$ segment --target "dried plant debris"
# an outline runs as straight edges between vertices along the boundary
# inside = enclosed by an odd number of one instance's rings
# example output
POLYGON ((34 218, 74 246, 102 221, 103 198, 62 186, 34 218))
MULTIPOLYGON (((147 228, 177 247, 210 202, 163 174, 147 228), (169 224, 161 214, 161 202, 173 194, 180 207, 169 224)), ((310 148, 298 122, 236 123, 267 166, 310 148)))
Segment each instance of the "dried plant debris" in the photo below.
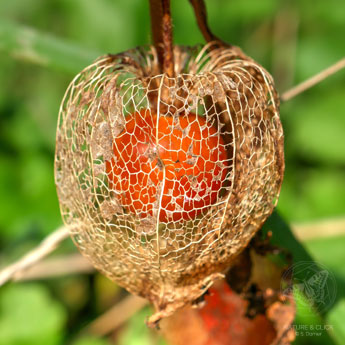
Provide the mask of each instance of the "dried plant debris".
POLYGON ((198 309, 186 307, 178 311, 173 315, 161 321, 161 331, 170 344, 175 345, 183 345, 187 344, 200 345, 287 345, 294 341, 295 335, 292 325, 295 313, 295 307, 287 302, 278 301, 269 306, 264 313, 260 313, 252 318, 247 317, 245 313, 249 302, 234 292, 224 281, 216 284, 210 289, 209 294, 205 296, 205 307, 198 309))
POLYGON ((243 54, 238 47, 213 47, 209 44, 203 48, 174 47, 175 77, 171 78, 159 73, 156 50, 152 47, 146 49, 140 48, 120 54, 102 57, 75 77, 68 89, 62 103, 58 123, 55 166, 56 182, 63 219, 80 251, 104 274, 134 294, 146 297, 154 306, 157 312, 148 320, 151 325, 201 296, 214 282, 224 276, 224 272, 245 247, 275 207, 282 182, 284 167, 282 126, 279 117, 279 101, 270 75, 257 63, 243 54))
POLYGON ((264 255, 257 253, 252 241, 249 248, 245 250, 235 262, 233 267, 227 272, 227 279, 219 282, 209 289, 208 293, 203 296, 203 301, 199 300, 198 309, 186 307, 165 319, 160 323, 164 335, 171 345, 183 345, 188 343, 196 345, 289 345, 295 338, 293 323, 296 309, 293 297, 282 293, 280 286, 283 271, 286 267, 287 260, 284 265, 278 265, 276 259, 272 260, 272 252, 268 252, 264 255))

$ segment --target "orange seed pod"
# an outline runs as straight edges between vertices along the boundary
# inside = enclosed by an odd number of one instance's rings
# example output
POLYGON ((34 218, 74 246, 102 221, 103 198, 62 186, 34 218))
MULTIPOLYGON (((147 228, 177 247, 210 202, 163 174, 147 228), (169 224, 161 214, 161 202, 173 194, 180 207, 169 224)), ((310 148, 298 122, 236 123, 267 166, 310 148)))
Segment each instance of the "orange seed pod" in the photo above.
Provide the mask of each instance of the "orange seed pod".
POLYGON ((102 57, 75 77, 68 89, 61 106, 58 124, 55 169, 55 176, 62 216, 76 245, 97 269, 132 293, 145 297, 154 305, 156 312, 148 321, 152 324, 202 295, 220 277, 259 229, 276 205, 282 181, 284 168, 283 133, 279 117, 279 102, 270 74, 236 47, 214 47, 210 44, 202 49, 174 46, 175 77, 171 78, 159 73, 156 50, 139 48, 121 54, 102 57))

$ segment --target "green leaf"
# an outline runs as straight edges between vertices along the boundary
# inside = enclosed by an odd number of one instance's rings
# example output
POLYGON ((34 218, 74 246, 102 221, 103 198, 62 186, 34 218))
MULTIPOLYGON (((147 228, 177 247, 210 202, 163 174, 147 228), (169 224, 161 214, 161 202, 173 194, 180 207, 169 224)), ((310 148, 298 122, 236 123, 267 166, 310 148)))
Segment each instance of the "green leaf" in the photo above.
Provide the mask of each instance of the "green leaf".
POLYGON ((314 313, 303 313, 302 309, 304 309, 307 302, 303 294, 297 289, 294 292, 294 297, 296 304, 297 310, 297 314, 295 319, 294 326, 296 333, 296 339, 295 344, 298 345, 335 345, 328 333, 330 329, 324 322, 318 314, 314 313))
POLYGON ((305 245, 315 258, 319 262, 327 266, 327 267, 334 275, 336 280, 337 288, 336 304, 329 310, 326 316, 326 323, 328 324, 330 333, 338 344, 342 345, 345 338, 345 328, 344 324, 345 316, 345 268, 344 263, 345 255, 344 251, 345 245, 345 236, 337 236, 326 238, 314 239, 306 241, 305 245))
POLYGON ((277 211, 274 211, 270 217, 268 218, 263 227, 263 231, 266 232, 271 230, 272 234, 271 243, 278 246, 280 248, 285 249, 292 254, 294 262, 307 261, 314 261, 309 253, 304 247, 296 238, 293 233, 290 227, 279 214, 277 211))
MULTIPOLYGON (((345 282, 345 267, 344 263, 345 257, 345 236, 344 235, 340 236, 335 236, 311 239, 304 242, 305 247, 312 255, 315 259, 331 269, 340 278, 345 282)), ((340 289, 345 291, 345 285, 343 282, 344 289, 340 289)))
MULTIPOLYGON (((272 234, 271 243, 278 246, 278 248, 286 249, 288 253, 292 253, 293 262, 294 264, 303 263, 310 263, 319 266, 310 253, 303 245, 302 243, 297 240, 289 226, 278 213, 279 212, 275 211, 268 219, 262 228, 264 232, 271 230, 272 234)), ((314 326, 319 325, 322 329, 315 344, 325 345, 334 343, 330 339, 324 324, 327 322, 320 314, 325 310, 315 310, 309 301, 305 297, 302 292, 297 289, 294 289, 294 296, 297 306, 296 327, 300 326, 306 328, 308 334, 313 332, 314 326)), ((304 270, 294 270, 294 277, 299 281, 303 282, 306 277, 304 276, 305 272, 304 270)), ((296 344, 310 344, 310 337, 304 335, 307 333, 303 332, 303 337, 298 338, 296 344)), ((315 308, 322 307, 322 304, 315 300, 315 308)))
POLYGON ((345 299, 341 299, 328 315, 327 318, 330 328, 330 333, 334 338, 337 344, 342 345, 344 344, 345 334, 345 322, 344 324, 345 316, 345 299))
POLYGON ((52 345, 59 344, 63 335, 63 328, 66 320, 66 316, 63 307, 51 298, 47 289, 43 285, 33 284, 25 284, 21 285, 10 285, 4 288, 0 292, 0 345, 52 345))

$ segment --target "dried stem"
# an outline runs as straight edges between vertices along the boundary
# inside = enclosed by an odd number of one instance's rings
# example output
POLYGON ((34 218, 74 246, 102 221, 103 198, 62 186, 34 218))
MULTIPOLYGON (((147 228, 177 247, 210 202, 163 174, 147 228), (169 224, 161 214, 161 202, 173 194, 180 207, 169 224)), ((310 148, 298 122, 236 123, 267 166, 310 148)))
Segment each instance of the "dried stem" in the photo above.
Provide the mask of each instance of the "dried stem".
POLYGON ((230 45, 226 44, 213 34, 208 25, 207 20, 207 13, 205 4, 204 0, 189 0, 193 8, 197 22, 197 23, 202 34, 206 42, 217 41, 221 43, 221 45, 225 45, 229 46, 230 45))
POLYGON ((23 257, 16 262, 11 265, 0 271, 0 286, 11 279, 15 279, 17 274, 27 269, 55 250, 59 244, 69 236, 69 232, 67 228, 61 227, 48 236, 42 241, 40 245, 28 253, 23 257))
POLYGON ((122 300, 109 310, 92 322, 90 325, 86 327, 85 331, 99 336, 103 336, 111 332, 120 326, 128 320, 132 316, 146 305, 148 304, 148 301, 142 298, 133 295, 129 295, 122 300))
POLYGON ((345 68, 345 58, 343 58, 333 65, 327 68, 321 72, 310 78, 300 84, 285 92, 281 95, 281 100, 284 102, 289 100, 293 98, 319 83, 328 77, 336 73, 342 69, 345 68))
POLYGON ((158 58, 160 66, 162 72, 167 74, 170 78, 174 76, 174 66, 173 43, 172 24, 171 19, 170 4, 170 0, 149 0, 150 4, 151 28, 152 32, 152 36, 153 42, 157 50, 158 58))
POLYGON ((345 218, 343 217, 341 218, 327 219, 321 220, 300 224, 291 224, 292 229, 294 233, 298 239, 303 241, 313 239, 329 238, 337 236, 345 236, 345 218))
POLYGON ((74 254, 63 255, 51 258, 48 258, 39 262, 25 270, 20 271, 15 274, 15 281, 31 280, 53 278, 61 276, 71 275, 76 274, 86 274, 93 273, 95 269, 88 260, 79 253, 72 253, 74 254))

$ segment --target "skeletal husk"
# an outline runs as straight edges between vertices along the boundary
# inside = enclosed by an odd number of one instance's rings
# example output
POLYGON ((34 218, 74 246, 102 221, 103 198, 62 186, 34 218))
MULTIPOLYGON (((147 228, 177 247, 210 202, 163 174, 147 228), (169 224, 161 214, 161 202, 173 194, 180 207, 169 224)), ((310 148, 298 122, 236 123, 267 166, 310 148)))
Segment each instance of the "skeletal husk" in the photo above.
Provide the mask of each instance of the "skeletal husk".
MULTIPOLYGON (((217 47, 210 44, 203 48, 197 47, 193 48, 174 46, 175 78, 169 78, 159 72, 156 50, 152 47, 134 49, 121 54, 104 56, 78 74, 71 83, 62 102, 58 122, 55 165, 55 177, 62 216, 71 233, 72 238, 79 249, 102 273, 132 293, 145 297, 154 305, 156 312, 149 320, 150 325, 201 296, 215 280, 219 279, 268 217, 277 203, 284 171, 283 143, 283 133, 279 115, 279 101, 270 74, 236 47, 217 47), (218 128, 217 135, 226 141, 227 162, 218 162, 228 167, 226 179, 216 201, 195 218, 188 221, 161 223, 157 215, 158 211, 144 218, 122 205, 116 191, 109 187, 104 163, 113 156, 113 140, 124 130, 126 122, 132 113, 147 108, 158 116, 182 116, 189 112, 197 113, 218 128)), ((160 205, 156 203, 153 208, 159 209, 160 205)))

